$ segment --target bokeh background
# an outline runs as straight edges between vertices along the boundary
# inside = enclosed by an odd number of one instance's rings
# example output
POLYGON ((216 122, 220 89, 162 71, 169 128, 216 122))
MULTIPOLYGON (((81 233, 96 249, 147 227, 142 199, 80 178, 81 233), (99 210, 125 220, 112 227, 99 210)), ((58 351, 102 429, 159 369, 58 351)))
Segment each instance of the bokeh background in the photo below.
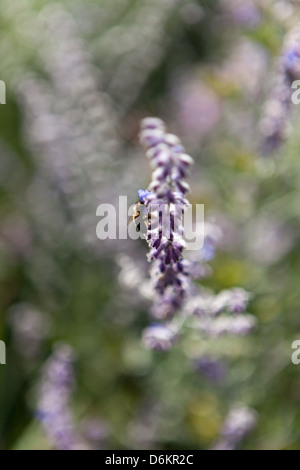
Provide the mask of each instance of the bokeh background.
POLYGON ((54 446, 46 436, 36 413, 41 375, 57 341, 70 345, 75 353, 74 371, 76 382, 69 405, 76 428, 93 449, 210 449, 217 440, 225 418, 238 402, 257 412, 257 426, 239 446, 243 449, 300 449, 300 367, 291 363, 291 343, 300 337, 300 211, 299 207, 300 185, 300 109, 291 106, 284 122, 287 138, 270 153, 263 152, 265 102, 270 101, 286 34, 300 21, 300 2, 277 0, 72 0, 59 1, 33 0, 0 0, 0 78, 7 86, 6 104, 0 106, 0 337, 7 345, 7 365, 0 365, 0 448, 5 449, 50 449, 54 446), (191 177, 191 203, 205 203, 206 217, 220 225, 224 236, 204 285, 217 291, 239 285, 253 294, 249 309, 257 318, 257 330, 248 337, 225 337, 213 339, 187 334, 167 354, 147 350, 141 340, 142 331, 150 322, 149 303, 139 300, 135 269, 147 275, 146 247, 143 241, 101 241, 96 239, 96 207, 102 203, 116 203, 122 193, 134 204, 138 189, 147 187, 150 177, 148 162, 138 142, 139 120, 148 115, 160 116, 179 137, 196 162, 191 177), (194 365, 203 355, 215 357, 223 373, 206 373, 194 365))

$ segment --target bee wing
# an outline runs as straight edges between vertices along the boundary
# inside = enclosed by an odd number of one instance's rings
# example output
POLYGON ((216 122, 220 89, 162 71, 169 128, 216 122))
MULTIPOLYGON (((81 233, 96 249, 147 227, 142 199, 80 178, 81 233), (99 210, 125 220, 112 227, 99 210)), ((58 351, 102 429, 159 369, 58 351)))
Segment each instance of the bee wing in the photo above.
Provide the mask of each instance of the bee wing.
POLYGON ((134 222, 136 218, 138 218, 140 215, 140 211, 138 209, 141 204, 140 202, 137 202, 134 207, 133 209, 133 213, 129 220, 127 227, 131 224, 130 223, 134 222))

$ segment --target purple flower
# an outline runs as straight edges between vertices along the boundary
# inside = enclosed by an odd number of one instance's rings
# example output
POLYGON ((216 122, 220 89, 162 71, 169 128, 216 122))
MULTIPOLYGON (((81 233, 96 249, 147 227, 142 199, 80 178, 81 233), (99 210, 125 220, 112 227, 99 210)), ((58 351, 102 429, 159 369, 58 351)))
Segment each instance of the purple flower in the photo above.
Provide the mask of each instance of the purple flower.
POLYGON ((170 328, 165 325, 159 324, 153 324, 144 330, 143 337, 143 342, 147 348, 154 349, 160 351, 166 351, 170 349, 176 340, 176 333, 170 328))
MULTIPOLYGON (((164 123, 158 118, 148 118, 143 120, 140 136, 141 143, 146 147, 148 157, 153 170, 151 183, 148 190, 139 190, 139 196, 147 211, 148 221, 146 239, 149 246, 148 260, 151 264, 149 285, 151 294, 149 298, 154 299, 151 311, 153 317, 163 323, 147 328, 143 335, 143 342, 147 347, 163 351, 170 349, 186 321, 200 333, 214 337, 224 334, 244 335, 252 331, 255 325, 255 318, 251 315, 238 315, 245 311, 250 295, 240 288, 222 291, 217 296, 203 291, 199 293, 192 281, 197 274, 205 275, 204 263, 213 257, 221 236, 220 231, 214 224, 205 224, 205 246, 197 255, 200 269, 197 268, 195 259, 184 258, 185 243, 182 216, 189 204, 186 198, 186 194, 189 188, 185 181, 189 168, 193 162, 190 156, 186 155, 183 147, 177 137, 166 132, 164 123)), ((199 364, 205 367, 207 374, 218 375, 217 366, 212 371, 214 364, 199 364)))
POLYGON ((295 63, 295 62, 299 60, 300 58, 298 51, 293 50, 290 50, 286 51, 283 57, 284 64, 288 67, 292 67, 295 63))
POLYGON ((182 219, 183 212, 189 204, 184 197, 189 188, 184 180, 193 161, 191 157, 185 154, 179 139, 174 135, 166 133, 164 123, 158 118, 147 118, 142 121, 140 137, 141 142, 146 148, 153 169, 152 180, 149 188, 151 192, 147 191, 139 191, 140 200, 145 204, 151 217, 147 235, 150 251, 148 259, 152 264, 151 274, 154 285, 156 297, 152 312, 156 319, 171 319, 177 310, 181 307, 189 288, 187 280, 189 273, 183 266, 182 262, 184 245, 182 219))
POLYGON ((142 204, 146 203, 145 202, 145 199, 150 193, 147 189, 145 190, 139 190, 138 193, 139 199, 142 204))
POLYGON ((208 262, 212 260, 215 256, 215 248, 214 243, 211 242, 211 240, 205 240, 205 241, 201 250, 201 253, 203 261, 208 262))
POLYGON ((241 288, 236 287, 236 288, 221 291, 213 300, 213 313, 216 315, 225 310, 231 313, 241 313, 245 311, 251 296, 248 292, 241 288))
POLYGON ((200 318, 196 325, 197 329, 209 337, 218 337, 222 335, 230 335, 243 336, 248 334, 252 332, 256 325, 256 318, 252 315, 239 314, 233 317, 223 315, 219 317, 215 318, 208 317, 206 318, 200 318))

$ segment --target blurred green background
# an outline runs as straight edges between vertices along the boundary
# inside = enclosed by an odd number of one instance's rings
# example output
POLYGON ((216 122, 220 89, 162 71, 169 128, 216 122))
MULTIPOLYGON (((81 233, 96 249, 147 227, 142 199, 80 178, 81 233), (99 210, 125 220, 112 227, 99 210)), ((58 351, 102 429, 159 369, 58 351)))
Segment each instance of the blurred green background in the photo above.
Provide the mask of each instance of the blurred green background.
POLYGON ((6 82, 6 104, 0 107, 0 337, 7 345, 7 365, 0 365, 0 448, 5 449, 51 449, 35 416, 37 387, 43 367, 56 340, 71 345, 76 353, 76 384, 71 406, 77 428, 88 434, 93 427, 96 449, 209 449, 215 442, 227 412, 238 401, 258 411, 258 424, 240 447, 246 449, 300 449, 300 366, 291 364, 292 342, 300 337, 300 231, 299 206, 300 185, 299 134, 300 114, 296 108, 291 111, 288 141, 272 156, 259 155, 261 137, 258 123, 263 111, 263 104, 270 96, 276 58, 280 55, 284 36, 300 17, 300 4, 288 1, 172 0, 68 0, 64 1, 2 0, 0 8, 0 79, 6 82), (135 203, 137 190, 147 187, 151 173, 137 139, 140 119, 148 115, 160 116, 180 138, 196 162, 191 178, 191 203, 204 203, 206 216, 222 226, 224 237, 205 285, 217 291, 239 285, 254 294, 248 310, 258 317, 258 329, 247 338, 208 338, 187 335, 167 354, 146 350, 141 342, 141 332, 150 322, 149 305, 141 303, 133 285, 120 282, 120 256, 125 253, 147 275, 146 247, 141 241, 101 241, 96 239, 96 208, 100 203, 115 202, 120 194, 127 195, 130 203, 135 203), (212 354, 227 364, 227 377, 220 383, 211 381, 194 368, 194 360, 204 354, 212 354))

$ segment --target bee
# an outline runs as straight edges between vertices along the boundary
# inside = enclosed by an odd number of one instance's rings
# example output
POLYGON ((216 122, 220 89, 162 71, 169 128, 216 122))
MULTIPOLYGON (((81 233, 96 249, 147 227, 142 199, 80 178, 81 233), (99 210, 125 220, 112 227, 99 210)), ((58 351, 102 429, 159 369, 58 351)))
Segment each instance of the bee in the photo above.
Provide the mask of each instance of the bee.
POLYGON ((141 192, 145 193, 148 193, 147 189, 145 192, 143 191, 139 191, 139 199, 136 204, 135 204, 133 209, 133 213, 128 223, 128 226, 133 222, 136 228, 137 233, 142 231, 145 236, 146 236, 148 228, 150 227, 150 213, 143 203, 144 203, 144 195, 141 195, 141 192), (140 225, 143 224, 143 226, 140 225))

